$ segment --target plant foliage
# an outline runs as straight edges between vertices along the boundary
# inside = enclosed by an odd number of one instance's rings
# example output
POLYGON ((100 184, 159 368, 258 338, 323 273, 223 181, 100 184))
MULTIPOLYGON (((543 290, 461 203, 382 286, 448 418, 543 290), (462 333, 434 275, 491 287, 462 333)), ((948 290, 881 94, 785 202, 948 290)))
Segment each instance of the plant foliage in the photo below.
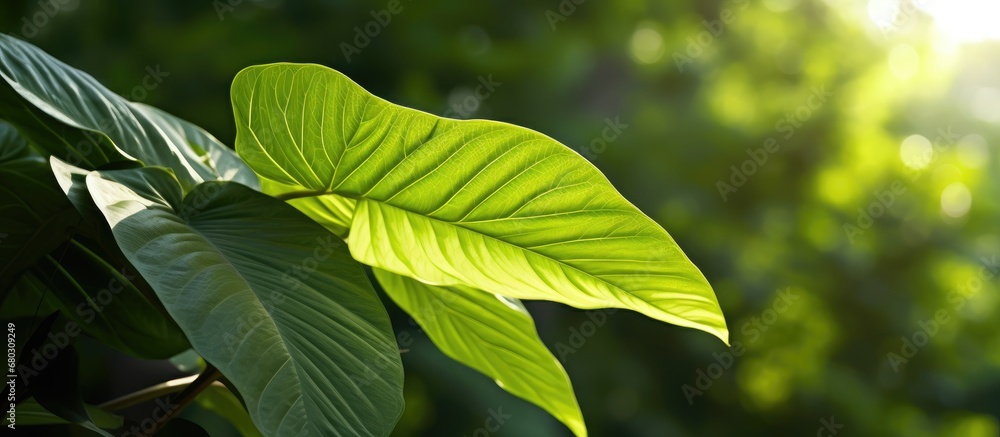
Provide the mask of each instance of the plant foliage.
MULTIPOLYGON (((502 388, 547 410, 579 436, 588 434, 567 374, 537 336, 532 318, 518 299, 550 300, 583 309, 625 308, 671 324, 700 329, 728 342, 727 326, 709 283, 662 228, 622 197, 602 174, 577 153, 543 134, 500 122, 450 120, 396 105, 371 95, 341 73, 318 65, 276 64, 246 68, 232 82, 232 101, 238 133, 235 152, 195 125, 147 105, 126 101, 87 75, 12 37, 0 35, 0 174, 4 229, 0 277, 6 313, 32 318, 35 306, 63 314, 86 334, 125 353, 144 358, 166 358, 190 348, 221 373, 262 435, 388 435, 402 413, 402 364, 386 312, 362 264, 369 266, 387 295, 418 322, 443 353, 497 381, 502 388)), ((68 396, 65 403, 46 398, 20 401, 43 423, 64 420, 97 429, 121 426, 116 416, 68 396)), ((35 393, 51 393, 42 379, 34 380, 35 393)))

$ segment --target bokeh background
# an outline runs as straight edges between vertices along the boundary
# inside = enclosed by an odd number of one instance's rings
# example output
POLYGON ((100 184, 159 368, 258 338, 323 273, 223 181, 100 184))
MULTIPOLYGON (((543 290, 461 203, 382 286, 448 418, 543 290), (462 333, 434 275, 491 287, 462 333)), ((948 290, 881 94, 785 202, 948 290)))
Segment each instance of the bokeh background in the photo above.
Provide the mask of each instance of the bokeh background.
MULTIPOLYGON (((1000 4, 982 1, 690 0, 400 1, 401 10, 363 47, 355 43, 356 26, 363 29, 389 2, 246 0, 197 1, 7 0, 0 3, 0 30, 20 37, 93 76, 121 95, 154 105, 199 124, 232 145, 234 126, 228 95, 231 78, 244 66, 281 61, 317 63, 336 68, 376 94, 397 103, 442 115, 493 119, 523 125, 552 136, 593 161, 626 197, 667 229, 713 284, 732 332, 733 350, 707 334, 668 325, 625 311, 597 315, 549 303, 529 303, 541 335, 567 368, 592 436, 795 435, 934 436, 1000 436, 1000 385, 998 185, 1000 157, 1000 4), (473 97, 481 79, 500 83, 484 98, 473 97), (158 68, 161 80, 143 89, 143 79, 158 68)), ((540 409, 506 394, 488 379, 445 358, 408 317, 386 300, 405 353, 407 407, 395 436, 478 436, 492 410, 509 415, 495 436, 565 436, 570 432, 540 409)), ((85 398, 96 403, 179 374, 169 363, 137 361, 90 343, 84 351, 85 398)), ((187 413, 216 435, 237 434, 196 407, 187 413)))

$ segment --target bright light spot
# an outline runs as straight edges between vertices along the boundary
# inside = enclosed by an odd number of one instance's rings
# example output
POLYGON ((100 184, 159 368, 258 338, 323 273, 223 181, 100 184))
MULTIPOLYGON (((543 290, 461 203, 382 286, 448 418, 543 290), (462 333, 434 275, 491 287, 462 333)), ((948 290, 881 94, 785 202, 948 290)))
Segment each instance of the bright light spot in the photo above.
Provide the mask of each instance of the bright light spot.
POLYGON ((927 166, 931 162, 933 154, 933 147, 931 141, 925 137, 920 135, 911 135, 904 140, 900 147, 900 156, 904 164, 909 167, 915 169, 921 169, 927 166))
POLYGON ((870 0, 868 4, 868 13, 870 18, 875 24, 881 28, 890 28, 897 19, 899 15, 899 7, 898 0, 870 0))
POLYGON ((968 213, 972 202, 972 195, 968 188, 963 183, 953 183, 944 189, 941 196, 941 208, 944 213, 952 217, 961 217, 968 213))
POLYGON ((915 2, 924 10, 933 17, 935 25, 944 36, 959 42, 979 42, 994 39, 1000 39, 1000 26, 997 21, 1000 16, 1000 2, 977 0, 919 0, 915 2))
POLYGON ((764 0, 763 3, 766 8, 774 12, 784 12, 790 10, 794 8, 799 4, 799 0, 764 0))
POLYGON ((638 62, 646 64, 651 64, 660 60, 665 50, 663 39, 660 33, 649 24, 641 24, 632 35, 630 46, 632 56, 638 62))
POLYGON ((907 44, 901 44, 892 49, 889 55, 889 65, 890 69, 895 76, 901 79, 907 79, 916 74, 920 66, 920 56, 916 49, 907 44))
POLYGON ((968 168, 980 168, 987 164, 989 157, 989 153, 987 140, 980 135, 972 134, 964 137, 960 140, 957 146, 957 152, 959 161, 968 168))
POLYGON ((993 88, 982 88, 977 90, 973 97, 971 107, 971 111, 974 116, 984 121, 1000 124, 1000 90, 993 88))
POLYGON ((523 314, 528 314, 526 308, 517 300, 501 295, 495 294, 494 296, 505 305, 511 309, 515 311, 519 312, 523 314))

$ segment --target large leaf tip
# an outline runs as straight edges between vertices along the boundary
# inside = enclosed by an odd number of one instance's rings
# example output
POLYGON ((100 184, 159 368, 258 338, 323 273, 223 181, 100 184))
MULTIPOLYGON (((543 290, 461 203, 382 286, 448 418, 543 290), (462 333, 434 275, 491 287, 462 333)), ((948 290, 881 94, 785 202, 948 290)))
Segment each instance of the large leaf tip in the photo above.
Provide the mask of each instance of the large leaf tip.
MULTIPOLYGON (((400 106, 374 96, 342 73, 324 66, 280 63, 245 68, 233 79, 232 98, 237 126, 236 152, 259 174, 304 194, 357 200, 354 208, 335 221, 350 224, 350 253, 361 262, 429 284, 470 287, 514 298, 551 300, 580 308, 628 308, 665 322, 706 331, 729 345, 729 335, 721 308, 708 281, 663 228, 624 198, 600 171, 572 149, 543 134, 521 127, 489 120, 455 120, 400 106)), ((302 209, 315 220, 330 222, 331 210, 313 205, 302 209)))

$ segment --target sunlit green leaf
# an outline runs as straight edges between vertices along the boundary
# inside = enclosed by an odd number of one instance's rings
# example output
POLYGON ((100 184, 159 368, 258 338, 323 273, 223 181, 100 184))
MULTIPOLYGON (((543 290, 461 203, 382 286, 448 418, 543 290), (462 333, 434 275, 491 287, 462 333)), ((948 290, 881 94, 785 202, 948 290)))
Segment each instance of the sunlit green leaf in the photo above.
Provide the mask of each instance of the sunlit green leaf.
POLYGON ((423 284, 413 279, 374 268, 375 275, 388 295, 403 309, 413 316, 429 337, 446 355, 494 379, 500 387, 515 395, 541 406, 564 423, 579 437, 588 434, 568 376, 560 364, 538 337, 533 320, 519 301, 460 286, 440 287, 423 284))
POLYGON ((196 403, 200 406, 219 415, 224 418, 238 430, 243 437, 254 437, 261 436, 261 434, 254 425, 242 403, 227 388, 211 385, 196 398, 196 403))
MULTIPOLYGON (((728 330, 711 286, 673 240, 660 226, 624 199, 597 169, 570 149, 537 132, 499 122, 450 120, 392 104, 372 95, 337 71, 314 65, 277 64, 247 68, 234 79, 232 97, 237 124, 237 152, 260 176, 300 190, 284 194, 282 198, 319 196, 356 201, 348 239, 353 257, 367 264, 437 285, 463 285, 514 298, 551 300, 582 308, 618 307, 631 309, 670 323, 702 329, 728 342, 728 330)), ((303 211, 321 221, 326 212, 303 207, 303 211)))
POLYGON ((154 107, 138 103, 130 103, 133 108, 144 113, 152 119, 156 121, 159 126, 168 126, 179 132, 183 133, 189 144, 196 148, 196 153, 203 152, 203 162, 214 169, 219 179, 234 181, 255 189, 259 188, 259 182, 257 177, 253 172, 235 153, 210 134, 203 129, 193 124, 154 107))

